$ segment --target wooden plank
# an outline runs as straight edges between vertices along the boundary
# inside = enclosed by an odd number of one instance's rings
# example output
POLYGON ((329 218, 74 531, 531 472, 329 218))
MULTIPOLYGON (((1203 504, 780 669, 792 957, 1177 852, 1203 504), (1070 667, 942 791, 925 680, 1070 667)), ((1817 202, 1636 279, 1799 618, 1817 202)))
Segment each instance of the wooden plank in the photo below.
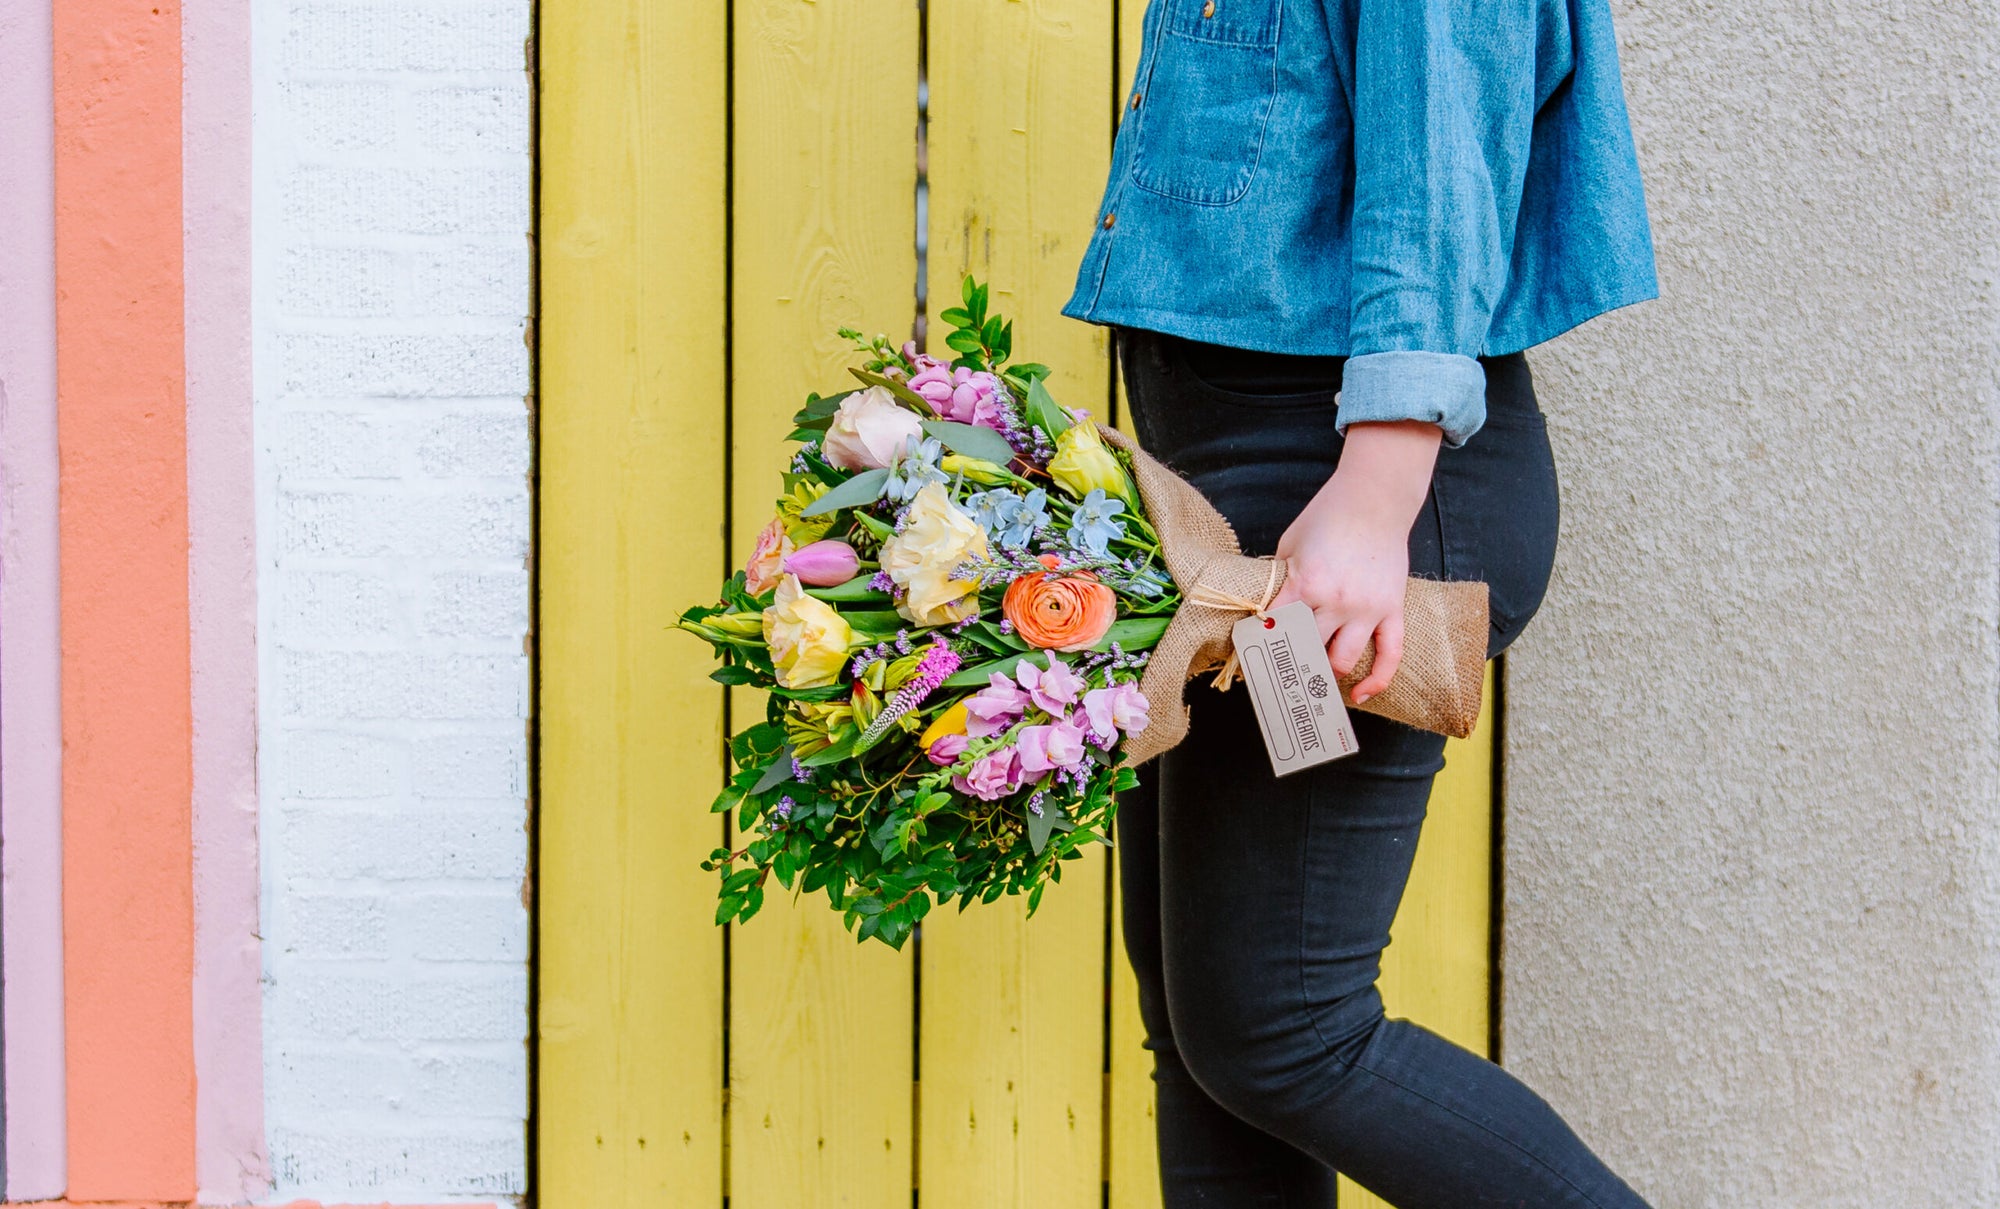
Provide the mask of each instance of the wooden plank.
MULTIPOLYGON (((1108 1209, 1159 1209, 1162 1199, 1159 1177, 1152 1054, 1143 1048, 1145 1033, 1139 1012, 1136 976, 1122 943, 1123 911, 1119 894, 1112 894, 1113 949, 1110 1008, 1107 1139, 1109 1198, 1108 1209)), ((1114 852, 1114 862, 1122 871, 1122 860, 1114 852)))
POLYGON ((723 1203, 722 932, 710 923, 715 882, 696 865, 722 834, 706 803, 719 783, 723 695, 706 677, 712 657, 700 643, 665 627, 679 608, 714 595, 724 556, 727 42, 724 7, 693 0, 552 0, 541 7, 541 523, 539 1197, 548 1209, 723 1203))
MULTIPOLYGON (((856 0, 737 0, 735 10, 735 166, 731 551, 740 556, 772 514, 790 419, 808 392, 844 389, 853 351, 833 333, 841 326, 905 336, 914 325, 918 24, 915 4, 883 5, 856 0)), ((737 1209, 909 1205, 913 1170, 913 959, 874 943, 859 947, 820 895, 796 903, 779 891, 750 923, 732 929, 730 1196, 737 1209)), ((739 692, 731 708, 738 728, 763 712, 761 699, 739 692)))
MULTIPOLYGON (((1493 671, 1489 663, 1485 691, 1488 704, 1473 735, 1446 745, 1446 768, 1436 779, 1409 886, 1392 928, 1391 946, 1385 951, 1380 985, 1389 1014, 1414 1021, 1475 1053, 1488 1053, 1489 1017, 1494 740, 1493 671)), ((1339 1193, 1341 1209, 1389 1209, 1383 1201, 1343 1178, 1339 1193)))
MULTIPOLYGON (((1109 1053, 1107 1138, 1109 1197, 1108 1209, 1158 1209, 1162 1199, 1159 1177, 1152 1055, 1143 1048, 1145 1033, 1138 1007, 1136 977, 1124 949, 1122 939, 1122 902, 1114 891, 1109 1053)), ((1129 101, 1141 54, 1148 7, 1146 0, 1116 0, 1118 52, 1117 87, 1112 102, 1119 123, 1131 112, 1129 101)), ((1136 437, 1131 421, 1122 375, 1117 376, 1113 413, 1120 428, 1136 437)))
MULTIPOLYGON (((951 0, 931 4, 928 28, 931 342, 941 347, 936 312, 957 303, 965 272, 990 283, 993 309, 1013 319, 1016 356, 1056 367, 1050 388, 1061 403, 1109 415, 1107 332, 1060 317, 1099 199, 1109 154, 1114 15, 1111 0, 951 0)), ((926 1204, 1095 1208, 1103 1199, 1105 858, 1101 849, 1068 866, 1031 923, 1017 900, 929 917, 923 939, 921 1186, 926 1204)))

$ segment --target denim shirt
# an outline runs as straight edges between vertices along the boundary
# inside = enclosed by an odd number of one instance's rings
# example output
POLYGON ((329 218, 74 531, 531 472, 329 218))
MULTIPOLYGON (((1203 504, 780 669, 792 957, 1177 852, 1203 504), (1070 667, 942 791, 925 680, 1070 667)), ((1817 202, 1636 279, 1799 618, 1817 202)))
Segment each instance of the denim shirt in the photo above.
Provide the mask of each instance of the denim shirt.
POLYGON ((1092 322, 1141 328, 1212 343, 1276 352, 1346 355, 1339 424, 1415 418, 1440 425, 1447 445, 1460 446, 1484 423, 1484 373, 1474 358, 1522 350, 1614 308, 1657 296, 1653 254, 1607 0, 1150 0, 1136 81, 1114 149, 1106 192, 1066 315, 1092 322))

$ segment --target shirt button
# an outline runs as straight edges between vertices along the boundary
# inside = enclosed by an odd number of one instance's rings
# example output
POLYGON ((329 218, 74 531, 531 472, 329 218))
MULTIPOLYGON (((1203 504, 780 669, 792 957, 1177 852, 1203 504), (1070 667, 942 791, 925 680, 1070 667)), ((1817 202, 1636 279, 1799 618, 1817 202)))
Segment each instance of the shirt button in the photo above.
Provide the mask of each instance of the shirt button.
POLYGON ((1101 224, 1104 229, 1110 229, 1115 225, 1116 219, 1115 212, 1105 214, 1101 224))
POLYGON ((1216 10, 1216 5, 1214 0, 1206 0, 1201 11, 1202 18, 1212 18, 1216 10))
POLYGON ((1135 92, 1132 97, 1130 103, 1130 107, 1135 110, 1140 106, 1143 94, 1139 92, 1135 92))

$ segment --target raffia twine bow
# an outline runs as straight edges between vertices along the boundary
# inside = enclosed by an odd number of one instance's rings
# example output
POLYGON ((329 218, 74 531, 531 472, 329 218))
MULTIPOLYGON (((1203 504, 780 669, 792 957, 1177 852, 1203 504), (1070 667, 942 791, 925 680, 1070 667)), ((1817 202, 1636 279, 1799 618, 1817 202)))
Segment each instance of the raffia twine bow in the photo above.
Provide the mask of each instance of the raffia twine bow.
MULTIPOLYGON (((1270 571, 1263 595, 1255 599, 1219 590, 1205 583, 1198 583, 1184 595, 1184 602, 1194 606, 1245 614, 1263 620, 1283 581, 1285 569, 1283 559, 1269 559, 1270 571)), ((1219 691, 1227 691, 1239 676, 1239 661, 1232 637, 1231 651, 1212 682, 1212 687, 1219 691)))
MULTIPOLYGON (((1105 440, 1131 455, 1135 481, 1160 541, 1166 568, 1183 590, 1183 606, 1150 656, 1140 687, 1152 705, 1150 726, 1126 743, 1126 761, 1137 765, 1172 748, 1186 736, 1189 719, 1182 692, 1189 677, 1220 668, 1219 686, 1234 678, 1232 627, 1242 616, 1261 615, 1283 586, 1285 561, 1245 556, 1229 523, 1198 490, 1117 430, 1104 429, 1105 440)), ((1349 694, 1373 666, 1372 642, 1354 669, 1338 679, 1347 705, 1455 738, 1470 735, 1480 712, 1488 635, 1488 591, 1482 582, 1445 582, 1411 578, 1406 589, 1404 656, 1388 687, 1357 707, 1349 694)))

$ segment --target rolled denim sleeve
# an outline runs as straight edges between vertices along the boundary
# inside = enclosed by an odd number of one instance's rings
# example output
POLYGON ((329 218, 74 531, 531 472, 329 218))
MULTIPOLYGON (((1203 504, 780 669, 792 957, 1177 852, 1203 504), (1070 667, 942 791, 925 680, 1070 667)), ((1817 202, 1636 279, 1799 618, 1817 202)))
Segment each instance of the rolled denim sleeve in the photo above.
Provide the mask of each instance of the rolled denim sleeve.
POLYGON ((1479 357, 1505 287, 1536 111, 1572 62, 1565 5, 1547 0, 1359 0, 1351 86, 1354 128, 1353 309, 1339 423, 1413 419, 1439 424, 1447 446, 1460 446, 1485 422, 1485 385, 1479 357))

